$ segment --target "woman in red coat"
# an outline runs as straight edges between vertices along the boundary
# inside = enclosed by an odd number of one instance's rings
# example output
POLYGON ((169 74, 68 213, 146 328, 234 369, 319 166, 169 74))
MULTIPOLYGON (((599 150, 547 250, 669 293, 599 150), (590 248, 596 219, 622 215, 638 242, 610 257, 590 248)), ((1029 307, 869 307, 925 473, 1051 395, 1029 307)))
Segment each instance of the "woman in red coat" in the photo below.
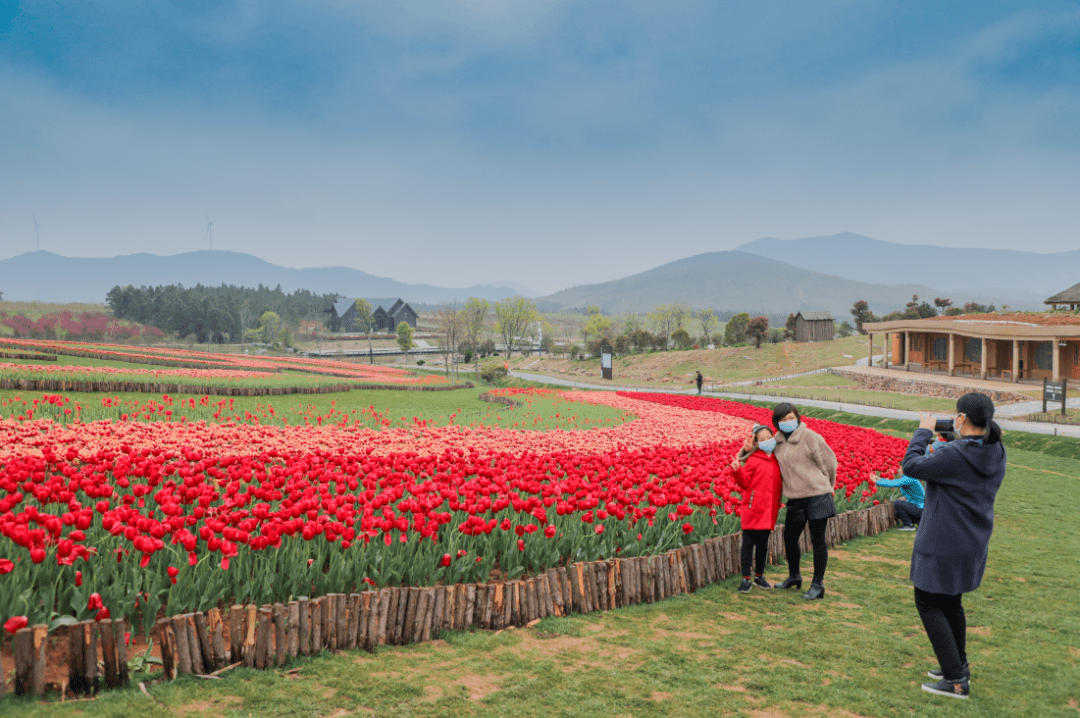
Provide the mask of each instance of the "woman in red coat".
POLYGON ((741 593, 748 593, 754 585, 767 589, 773 588, 763 576, 768 547, 769 537, 776 524, 781 502, 782 480, 779 465, 773 453, 776 443, 772 430, 765 425, 755 425, 733 464, 735 478, 743 497, 740 514, 742 531, 741 559, 743 580, 737 590, 741 593), (753 580, 751 576, 751 561, 754 557, 755 570, 753 580))

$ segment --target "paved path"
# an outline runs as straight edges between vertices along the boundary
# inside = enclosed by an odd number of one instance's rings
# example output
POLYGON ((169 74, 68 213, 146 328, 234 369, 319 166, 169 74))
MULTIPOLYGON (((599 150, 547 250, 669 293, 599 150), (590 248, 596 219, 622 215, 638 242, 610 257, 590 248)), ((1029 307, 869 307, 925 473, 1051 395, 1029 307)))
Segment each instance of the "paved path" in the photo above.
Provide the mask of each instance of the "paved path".
MULTIPOLYGON (((893 419, 919 420, 919 412, 837 402, 799 398, 794 396, 790 398, 739 392, 718 391, 704 393, 708 396, 736 399, 746 399, 767 402, 789 401, 797 404, 869 416, 893 419)), ((573 388, 601 389, 605 390, 696 395, 696 389, 682 390, 675 388, 649 388, 613 386, 601 386, 591 383, 583 383, 561 378, 515 371, 510 371, 512 376, 529 381, 573 388)), ((997 422, 1003 430, 1050 435, 1060 435, 1080 438, 1080 426, 1055 425, 1046 423, 1022 422, 1002 418, 997 422)), ((1069 402, 1079 401, 1074 399, 1069 402)))

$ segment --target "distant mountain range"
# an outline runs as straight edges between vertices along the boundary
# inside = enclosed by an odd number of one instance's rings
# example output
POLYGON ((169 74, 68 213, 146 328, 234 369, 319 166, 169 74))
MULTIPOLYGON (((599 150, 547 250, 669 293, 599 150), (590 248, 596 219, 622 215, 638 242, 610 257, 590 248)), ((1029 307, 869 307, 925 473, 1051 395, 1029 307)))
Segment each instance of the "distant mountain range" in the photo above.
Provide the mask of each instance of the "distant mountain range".
MULTIPOLYGON (((910 245, 882 241, 851 233, 842 233, 837 235, 789 240, 763 238, 741 245, 735 249, 777 260, 812 271, 868 282, 887 284, 910 282, 940 288, 952 293, 985 296, 990 294, 1040 303, 1046 298, 1080 282, 1080 250, 1052 253, 1038 253, 1030 251, 950 248, 931 245, 910 245)), ((1037 247, 1037 238, 1030 244, 1037 247)))
POLYGON ((233 252, 200 250, 171 256, 138 254, 106 258, 70 258, 43 251, 32 252, 0 261, 0 289, 7 300, 34 300, 54 302, 104 302, 106 294, 115 286, 154 286, 171 284, 218 286, 222 284, 251 287, 262 285, 273 288, 279 285, 287 294, 301 288, 320 294, 337 293, 347 297, 400 297, 415 304, 436 304, 455 298, 463 301, 472 296, 493 301, 518 294, 513 288, 482 285, 456 289, 422 284, 408 284, 345 267, 294 269, 275 265, 251 255, 233 252))

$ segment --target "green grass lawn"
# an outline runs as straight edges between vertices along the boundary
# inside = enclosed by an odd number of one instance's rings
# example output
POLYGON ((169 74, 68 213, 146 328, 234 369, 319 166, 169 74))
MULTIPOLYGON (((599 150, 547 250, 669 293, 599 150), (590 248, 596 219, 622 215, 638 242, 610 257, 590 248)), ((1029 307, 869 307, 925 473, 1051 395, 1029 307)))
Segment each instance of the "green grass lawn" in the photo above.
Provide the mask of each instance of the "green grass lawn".
MULTIPOLYGON (((892 531, 832 549, 824 601, 807 604, 795 592, 759 591, 739 596, 734 578, 691 595, 599 614, 546 619, 532 629, 501 632, 449 633, 433 643, 302 659, 277 671, 232 670, 219 681, 191 678, 149 686, 150 699, 137 689, 104 693, 91 702, 45 703, 9 697, 0 702, 0 714, 30 718, 41 716, 285 716, 289 718, 365 716, 599 716, 740 716, 751 718, 818 716, 1075 716, 1080 695, 1080 614, 1073 605, 1078 582, 1074 566, 1080 543, 1071 509, 1080 494, 1080 461, 1012 449, 1009 470, 998 499, 988 570, 982 588, 964 598, 969 622, 968 649, 973 675, 971 700, 961 701, 932 696, 918 689, 935 660, 914 608, 907 574, 913 535, 892 531)), ((778 580, 784 571, 774 568, 768 577, 778 580)))

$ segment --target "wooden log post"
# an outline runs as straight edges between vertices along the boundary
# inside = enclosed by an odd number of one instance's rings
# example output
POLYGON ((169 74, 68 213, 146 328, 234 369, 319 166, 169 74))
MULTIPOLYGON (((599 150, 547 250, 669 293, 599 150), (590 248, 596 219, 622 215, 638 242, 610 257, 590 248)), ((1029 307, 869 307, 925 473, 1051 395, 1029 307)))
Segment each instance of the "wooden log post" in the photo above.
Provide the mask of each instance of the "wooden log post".
POLYGON ((404 622, 401 628, 401 644, 407 644, 413 642, 414 631, 416 622, 417 612, 419 607, 420 591, 419 587, 409 587, 407 590, 407 597, 406 610, 404 616, 404 622))
POLYGON ((566 567, 559 567, 557 570, 562 593, 564 608, 564 614, 569 615, 573 609, 573 600, 569 572, 566 567))
POLYGON ((171 619, 171 625, 174 632, 174 636, 176 649, 176 654, 177 674, 191 675, 193 672, 191 660, 186 623, 182 616, 177 615, 171 619))
POLYGON ((584 595, 582 589, 582 572, 579 564, 574 564, 569 567, 568 572, 571 586, 573 610, 580 612, 585 612, 584 607, 584 595))
POLYGON ((297 602, 297 611, 298 651, 300 655, 310 655, 311 649, 310 600, 305 597, 300 597, 297 602))
POLYGON ((215 671, 221 669, 227 664, 223 631, 224 629, 220 609, 215 607, 208 610, 206 614, 207 628, 212 646, 214 658, 214 664, 213 668, 215 671))
POLYGON ((343 649, 354 649, 357 644, 358 635, 360 630, 360 606, 361 598, 360 594, 352 593, 347 595, 343 594, 342 602, 346 607, 345 614, 340 623, 345 625, 343 636, 339 636, 339 646, 343 649))
POLYGON ((353 637, 353 645, 349 646, 349 619, 348 615, 349 601, 348 595, 344 593, 336 593, 335 598, 336 624, 336 639, 333 646, 337 649, 341 650, 355 646, 355 624, 354 629, 351 633, 353 637))
POLYGON ((381 592, 370 591, 364 593, 370 593, 370 605, 368 617, 368 626, 364 644, 364 648, 369 651, 374 651, 375 646, 378 645, 378 633, 381 608, 381 592))
POLYGON ((468 584, 465 588, 464 623, 462 630, 472 630, 475 611, 477 588, 476 584, 468 584))
POLYGON ((555 603, 549 576, 546 574, 540 574, 537 578, 540 590, 540 596, 542 605, 541 610, 545 616, 555 616, 555 603))
POLYGON ((514 627, 513 617, 514 588, 511 581, 504 584, 503 593, 503 611, 501 621, 501 628, 505 628, 514 627))
POLYGON ((116 652, 116 642, 111 619, 105 619, 99 622, 101 633, 102 656, 104 668, 105 684, 110 688, 119 688, 118 666, 116 652))
POLYGON ((460 631, 467 630, 466 620, 465 616, 468 608, 468 589, 466 584, 457 584, 455 590, 455 629, 460 631))
POLYGON ((377 628, 375 636, 374 644, 379 646, 388 644, 388 619, 390 611, 391 594, 391 590, 387 588, 382 588, 380 592, 379 608, 377 612, 377 628))
POLYGON ((97 694, 99 687, 100 672, 98 668, 98 629, 95 621, 90 620, 82 622, 84 634, 84 663, 86 675, 87 694, 97 694))
POLYGON ((299 626, 300 606, 299 601, 290 601, 287 605, 287 610, 288 620, 287 631, 288 655, 290 659, 295 659, 299 654, 299 626))
MULTIPOLYGON (((69 687, 76 696, 86 692, 85 685, 85 673, 82 629, 81 625, 68 626, 68 654, 69 664, 68 683, 69 687)), ((158 641, 162 649, 163 668, 170 679, 175 677, 175 673, 169 673, 171 666, 171 655, 168 663, 166 659, 166 641, 162 639, 158 641)), ((162 623, 167 623, 169 619, 162 619, 158 623, 159 629, 162 623)))
MULTIPOLYGON (((163 618, 156 621, 155 628, 162 661, 163 672, 167 680, 172 680, 176 678, 176 641, 170 619, 163 618)), ((76 694, 81 693, 84 677, 81 673, 82 668, 81 652, 74 650, 74 639, 69 643, 69 659, 71 667, 69 671, 69 685, 76 694), (79 673, 76 675, 75 660, 78 655, 79 673)), ((69 635, 74 638, 74 632, 69 635)))
POLYGON ((621 589, 621 581, 619 567, 620 562, 616 559, 608 560, 606 569, 607 577, 607 589, 608 603, 607 607, 609 611, 615 608, 619 605, 619 600, 618 595, 621 589))
POLYGON ((46 653, 48 630, 47 624, 35 624, 32 628, 32 651, 33 655, 32 670, 32 683, 34 695, 38 697, 44 696, 45 688, 46 653))
POLYGON ((244 633, 244 607, 240 605, 231 605, 229 616, 230 634, 230 662, 234 663, 242 660, 244 633))
POLYGON ((491 584, 485 584, 483 594, 483 599, 479 607, 479 623, 481 627, 488 629, 493 628, 494 612, 494 592, 495 586, 491 584))
POLYGON ((6 693, 6 673, 2 656, 0 656, 0 700, 4 697, 6 693))
POLYGON ((330 594, 321 598, 321 603, 322 625, 321 629, 322 641, 324 650, 336 650, 337 646, 337 615, 336 608, 338 594, 330 594))
POLYGON ((323 618, 322 606, 324 601, 324 597, 319 597, 311 600, 308 605, 310 613, 311 647, 311 654, 317 654, 323 650, 323 626, 322 622, 323 618))
POLYGON ((257 615, 258 608, 254 604, 250 604, 245 607, 245 632, 242 651, 244 664, 248 667, 254 667, 258 626, 257 615))
POLYGON ((276 661, 276 666, 282 666, 288 658, 288 651, 287 640, 288 628, 287 624, 288 608, 281 602, 273 604, 272 608, 274 629, 274 641, 276 661))
POLYGON ((365 591, 361 594, 356 594, 357 598, 356 608, 357 614, 356 620, 357 626, 357 631, 354 640, 354 647, 368 649, 368 642, 372 597, 377 595, 370 591, 365 591))
POLYGON ((446 608, 447 586, 439 586, 435 588, 435 597, 432 612, 432 638, 437 638, 443 629, 444 617, 446 608))
POLYGON ((426 599, 423 604, 425 608, 421 624, 421 641, 431 641, 435 628, 435 620, 434 616, 437 599, 437 590, 433 587, 423 589, 426 599))
POLYGON ((506 600, 505 598, 506 588, 505 582, 494 585, 491 600, 492 608, 491 629, 499 630, 505 627, 505 623, 503 619, 506 600))
POLYGON ((214 671, 214 667, 217 661, 215 656, 206 618, 205 614, 201 612, 194 612, 193 617, 195 630, 198 640, 201 652, 202 662, 206 673, 210 673, 214 671))
POLYGON ((607 576, 607 565, 602 561, 592 562, 593 582, 595 590, 594 610, 602 611, 607 609, 608 603, 607 589, 608 585, 607 576))
POLYGON ((508 625, 519 627, 523 625, 521 605, 521 581, 517 580, 512 580, 507 585, 507 602, 510 608, 510 616, 508 625))
POLYGON ((18 696, 26 695, 33 690, 33 669, 34 659, 33 642, 33 628, 25 627, 16 631, 13 640, 13 649, 15 668, 14 693, 18 696))
POLYGON ((545 572, 548 588, 551 599, 551 606, 552 614, 556 616, 565 616, 561 586, 557 570, 553 568, 545 572))
POLYGON ((256 637, 254 667, 261 670, 267 668, 270 663, 270 646, 273 627, 273 609, 269 606, 258 607, 258 627, 256 637))
POLYGON ((204 663, 199 639, 194 622, 194 614, 190 613, 182 615, 187 634, 188 643, 191 659, 192 672, 198 675, 204 675, 207 673, 204 663))
POLYGON ((412 611, 413 619, 411 623, 410 638, 413 643, 422 641, 423 627, 424 620, 428 605, 429 595, 424 588, 416 588, 416 593, 412 595, 412 599, 415 604, 415 609, 412 611))
POLYGON ((526 608, 524 617, 526 624, 539 618, 539 603, 537 593, 537 585, 534 577, 523 581, 525 592, 526 608))
POLYGON ((399 610, 403 610, 404 604, 407 600, 407 596, 402 588, 396 587, 390 587, 390 599, 387 620, 386 641, 388 645, 395 645, 399 643, 397 631, 399 610))
POLYGON ((130 680, 127 659, 127 647, 125 638, 126 630, 126 623, 123 617, 114 619, 112 625, 117 661, 117 678, 119 687, 126 687, 130 684, 130 680))

